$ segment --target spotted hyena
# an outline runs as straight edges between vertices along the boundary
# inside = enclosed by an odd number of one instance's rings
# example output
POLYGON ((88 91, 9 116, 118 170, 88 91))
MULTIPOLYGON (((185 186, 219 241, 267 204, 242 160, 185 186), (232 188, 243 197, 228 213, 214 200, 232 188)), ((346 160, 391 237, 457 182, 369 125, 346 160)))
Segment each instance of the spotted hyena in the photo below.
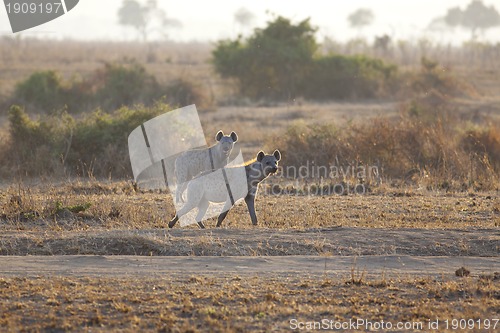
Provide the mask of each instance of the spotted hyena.
POLYGON ((192 180, 187 187, 187 201, 174 218, 169 223, 169 228, 173 227, 181 216, 183 216, 196 207, 199 209, 196 217, 196 221, 201 228, 205 228, 202 220, 209 206, 209 202, 226 202, 218 218, 217 227, 220 227, 229 210, 237 200, 244 198, 247 205, 248 209, 253 225, 257 225, 257 218, 254 205, 259 183, 278 170, 278 162, 281 158, 280 152, 276 149, 272 155, 267 155, 262 151, 259 152, 255 160, 241 166, 229 167, 224 168, 226 175, 227 183, 222 174, 222 169, 215 172, 205 174, 192 180), (234 185, 241 177, 245 180, 242 186, 234 185), (231 187, 232 201, 226 184, 229 183, 231 187))
POLYGON ((181 154, 175 161, 175 173, 177 182, 176 197, 176 202, 184 202, 183 197, 182 196, 187 186, 188 182, 196 176, 206 171, 211 171, 219 169, 227 165, 229 156, 233 148, 234 144, 238 139, 237 134, 232 131, 230 135, 226 135, 220 130, 215 137, 217 143, 208 148, 192 149, 181 154))

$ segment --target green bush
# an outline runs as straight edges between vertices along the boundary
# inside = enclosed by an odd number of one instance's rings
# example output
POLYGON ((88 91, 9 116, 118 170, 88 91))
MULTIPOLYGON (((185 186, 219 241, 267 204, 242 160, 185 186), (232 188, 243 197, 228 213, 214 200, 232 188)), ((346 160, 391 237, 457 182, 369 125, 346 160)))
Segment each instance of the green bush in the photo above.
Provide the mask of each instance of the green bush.
POLYGON ((264 29, 256 29, 254 35, 244 42, 239 38, 233 41, 229 40, 219 42, 213 53, 213 63, 217 72, 224 77, 233 77, 239 80, 241 94, 254 98, 288 99, 299 95, 299 89, 305 77, 308 73, 313 60, 313 56, 318 47, 314 37, 315 28, 311 26, 308 19, 293 25, 289 19, 278 17, 264 29))
POLYGON ((0 159, 3 163, 2 173, 8 173, 15 169, 17 174, 22 176, 57 175, 71 175, 105 177, 127 177, 131 175, 127 138, 130 132, 144 122, 171 109, 167 104, 157 104, 151 107, 138 106, 134 109, 123 107, 112 113, 105 113, 97 111, 77 119, 65 112, 43 116, 37 120, 30 119, 23 109, 18 106, 12 106, 9 112, 9 127, 10 141, 3 145, 8 145, 0 159))
POLYGON ((14 93, 14 98, 20 102, 30 104, 44 111, 51 111, 55 109, 63 107, 65 103, 65 97, 69 90, 63 85, 60 76, 54 71, 42 71, 33 73, 30 77, 16 86, 14 93))
POLYGON ((309 75, 303 85, 303 93, 305 98, 323 100, 357 98, 371 98, 382 95, 389 90, 397 72, 396 66, 385 64, 382 60, 370 58, 365 56, 328 55, 330 56, 316 58, 309 75))
POLYGON ((219 41, 216 48, 212 52, 212 62, 217 72, 223 77, 230 77, 243 78, 245 73, 249 71, 243 66, 243 58, 245 55, 246 47, 240 37, 235 40, 225 40, 219 41))
POLYGON ((218 43, 212 54, 212 61, 217 72, 223 77, 235 78, 239 81, 240 94, 255 99, 267 99, 284 100, 301 96, 306 98, 324 100, 354 98, 352 97, 369 98, 386 94, 390 91, 397 72, 396 66, 385 64, 382 60, 374 59, 364 56, 350 56, 336 55, 320 56, 316 55, 319 46, 316 42, 314 37, 315 29, 310 24, 309 20, 305 20, 295 25, 283 17, 278 17, 264 29, 256 29, 254 34, 245 41, 241 37, 235 40, 225 40, 218 43))
POLYGON ((134 104, 140 104, 151 105, 164 95, 164 91, 157 81, 155 77, 147 73, 144 67, 135 62, 128 64, 111 64, 107 63, 103 69, 97 71, 91 80, 92 85, 92 89, 95 93, 94 98, 96 107, 100 107, 106 111, 113 110, 123 106, 130 106, 134 104))
POLYGON ((40 120, 31 120, 20 106, 11 106, 8 114, 10 141, 7 148, 2 150, 6 152, 2 158, 4 163, 3 167, 10 167, 17 171, 22 175, 31 174, 53 174, 59 171, 58 166, 64 162, 64 155, 67 136, 74 123, 74 119, 65 112, 48 116, 40 120))
POLYGON ((205 94, 201 86, 183 78, 178 79, 174 80, 165 87, 165 98, 170 105, 181 107, 189 105, 194 104, 200 109, 208 109, 212 107, 212 103, 209 99, 205 94))
POLYGON ((126 64, 105 64, 104 68, 96 70, 90 77, 63 84, 58 74, 54 71, 35 72, 26 80, 17 85, 11 104, 17 104, 26 106, 31 110, 49 113, 64 109, 71 113, 80 113, 100 108, 108 113, 122 106, 130 106, 137 104, 152 105, 166 94, 166 88, 160 85, 154 76, 147 73, 144 67, 133 61, 126 64))
POLYGON ((128 154, 128 143, 127 139, 130 132, 138 126, 146 121, 170 110, 170 106, 163 104, 157 104, 151 107, 137 106, 132 109, 127 107, 123 107, 112 113, 104 113, 98 110, 85 117, 77 122, 74 131, 74 135, 67 159, 67 164, 71 166, 76 173, 85 175, 90 174, 97 176, 114 176, 118 177, 131 175, 131 171, 130 162, 128 154))

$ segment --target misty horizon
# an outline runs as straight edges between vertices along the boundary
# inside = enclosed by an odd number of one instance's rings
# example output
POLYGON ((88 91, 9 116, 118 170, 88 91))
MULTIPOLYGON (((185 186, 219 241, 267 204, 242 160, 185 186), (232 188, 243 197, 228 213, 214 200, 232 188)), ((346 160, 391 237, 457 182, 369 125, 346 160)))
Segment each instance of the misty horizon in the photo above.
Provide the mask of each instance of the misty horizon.
MULTIPOLYGON (((213 42, 221 39, 234 38, 240 33, 247 37, 256 28, 265 26, 266 22, 273 19, 273 15, 286 17, 296 22, 310 18, 312 25, 318 28, 316 35, 320 41, 326 37, 342 43, 358 37, 372 42, 376 36, 388 35, 394 40, 403 40, 416 41, 425 39, 435 43, 458 45, 471 39, 471 31, 461 28, 446 28, 435 30, 429 29, 429 25, 435 18, 444 16, 449 8, 456 7, 465 8, 471 0, 443 0, 438 3, 428 0, 422 1, 413 6, 393 0, 379 1, 376 5, 366 0, 358 0, 347 3, 330 4, 326 5, 317 1, 307 3, 294 1, 283 4, 261 0, 255 1, 234 1, 224 0, 208 3, 191 0, 175 4, 169 1, 159 1, 158 6, 166 12, 168 18, 179 21, 183 27, 164 28, 160 31, 154 31, 149 34, 149 40, 168 40, 178 42, 213 42), (347 18, 350 14, 360 8, 370 9, 374 14, 374 22, 361 30, 350 27, 347 18), (254 15, 254 20, 246 27, 238 24, 233 16, 239 8, 244 8, 254 15)), ((56 39, 130 41, 140 40, 140 36, 133 28, 120 25, 118 21, 118 10, 122 4, 122 0, 115 0, 104 3, 94 0, 82 0, 74 10, 55 20, 38 27, 19 33, 23 37, 30 37, 56 39)), ((478 41, 485 41, 493 43, 500 42, 500 27, 495 27, 478 36, 478 41)), ((5 8, 0 11, 0 36, 15 36, 11 33, 5 8)), ((494 5, 500 11, 500 6, 492 1, 483 1, 486 6, 494 5)))

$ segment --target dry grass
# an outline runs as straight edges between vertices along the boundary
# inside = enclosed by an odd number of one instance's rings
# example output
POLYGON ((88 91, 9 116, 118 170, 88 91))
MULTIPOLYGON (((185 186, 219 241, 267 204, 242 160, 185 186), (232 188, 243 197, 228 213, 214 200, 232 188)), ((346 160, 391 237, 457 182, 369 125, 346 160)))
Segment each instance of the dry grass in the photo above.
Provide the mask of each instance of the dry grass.
POLYGON ((500 314, 499 280, 480 278, 434 278, 430 277, 362 278, 353 283, 352 277, 347 276, 342 279, 332 279, 328 276, 298 276, 292 275, 257 276, 246 278, 237 276, 201 275, 188 277, 180 275, 147 278, 123 277, 94 278, 86 277, 40 277, 0 278, 0 328, 10 331, 16 330, 39 331, 118 331, 209 332, 284 331, 290 329, 290 320, 294 318, 300 321, 319 321, 323 319, 342 321, 361 319, 368 321, 391 321, 394 325, 399 321, 421 322, 426 326, 429 320, 462 319, 493 319, 500 314))
MULTIPOLYGON (((72 76, 85 76, 99 68, 106 62, 124 62, 134 58, 162 83, 186 76, 201 86, 208 99, 218 101, 220 106, 229 101, 233 106, 222 106, 211 112, 203 109, 199 114, 210 143, 214 132, 222 128, 226 131, 234 130, 239 134, 246 157, 253 158, 265 141, 283 145, 283 147, 269 147, 286 149, 287 138, 275 138, 284 135, 284 130, 297 122, 329 124, 338 128, 339 135, 334 138, 345 141, 343 146, 323 142, 329 145, 321 153, 306 147, 313 154, 323 153, 329 160, 339 157, 342 167, 356 160, 372 164, 379 160, 386 173, 383 177, 402 179, 409 172, 418 168, 420 175, 430 175, 433 179, 432 187, 461 187, 465 182, 467 187, 482 190, 495 189, 496 161, 498 154, 490 154, 498 149, 498 116, 499 104, 496 92, 500 84, 495 68, 478 72, 472 67, 458 67, 456 72, 479 92, 472 97, 448 99, 443 96, 443 102, 453 115, 441 122, 453 123, 454 129, 443 130, 437 125, 426 131, 427 121, 437 123, 436 119, 425 119, 428 115, 391 124, 403 112, 408 112, 410 101, 400 103, 395 99, 388 101, 365 101, 353 103, 306 104, 300 100, 294 100, 285 105, 259 105, 240 100, 234 94, 234 84, 215 75, 209 61, 212 46, 208 44, 184 44, 166 43, 149 45, 137 43, 61 42, 53 41, 49 43, 30 39, 24 40, 2 39, 0 43, 7 45, 0 54, 0 69, 3 73, 0 94, 6 96, 11 93, 15 82, 19 82, 37 70, 55 69, 61 72, 66 79, 72 80, 72 76), (472 144, 466 145, 459 139, 466 136, 469 129, 472 144), (420 148, 414 148, 415 142, 419 142, 420 148), (466 146, 473 149, 463 151, 466 146)), ((30 175, 43 174, 45 168, 50 175, 53 169, 76 169, 71 174, 85 175, 79 165, 60 165, 60 156, 52 158, 43 144, 36 160, 49 156, 51 160, 47 167, 31 167, 30 175)), ((435 102, 425 83, 420 94, 412 90, 411 97, 433 113, 435 102)), ((119 156, 126 161, 126 152, 110 145, 109 161, 104 157, 94 162, 96 166, 112 164, 119 156)), ((120 171, 103 171, 95 175, 99 177, 123 177, 127 167, 120 166, 120 171)), ((8 176, 17 175, 8 164, 4 163, 4 174, 8 176)), ((448 73, 446 62, 438 70, 448 73)), ((342 52, 349 54, 353 50, 347 46, 342 52)), ((419 58, 411 64, 421 64, 419 58)), ((8 134, 0 133, 2 137, 9 138, 8 134)), ((455 80, 445 74, 446 80, 455 80)), ((460 50, 447 50, 454 54, 460 50)), ((23 161, 22 165, 29 165, 28 161, 23 161)), ((371 51, 365 47, 367 55, 371 51)), ((466 49, 471 50, 470 44, 466 49)))
MULTIPOLYGON (((478 192, 449 193, 408 187, 404 188, 378 187, 375 192, 366 194, 332 195, 317 196, 309 195, 266 195, 264 188, 256 203, 262 227, 283 229, 292 228, 310 228, 339 226, 354 227, 421 228, 467 228, 471 227, 490 228, 500 226, 498 192, 478 192)), ((95 230, 164 228, 167 220, 175 214, 171 195, 167 192, 136 190, 130 182, 75 181, 76 182, 45 184, 29 186, 25 185, 13 185, 0 192, 0 197, 2 224, 0 228, 4 230, 20 230, 27 231, 50 230, 86 231, 95 230), (89 205, 88 209, 77 212, 68 211, 65 207, 71 208, 80 205, 89 205)), ((251 228, 245 204, 239 204, 231 210, 225 226, 241 228, 251 228)), ((274 180, 270 179, 266 183, 270 183, 274 180)))
MULTIPOLYGON (((371 118, 369 122, 359 119, 344 125, 340 122, 323 122, 316 124, 300 122, 291 125, 285 130, 270 136, 266 145, 268 149, 279 147, 283 157, 281 162, 284 166, 286 176, 290 176, 289 167, 292 171, 291 176, 296 177, 301 168, 305 168, 305 178, 319 178, 317 170, 323 169, 321 174, 328 182, 330 178, 335 178, 338 182, 350 179, 338 171, 352 168, 350 175, 356 182, 356 175, 362 170, 377 168, 380 181, 404 184, 416 184, 423 187, 443 189, 464 190, 468 189, 483 190, 497 189, 499 185, 498 173, 500 169, 500 127, 492 118, 471 120, 457 110, 456 104, 445 98, 434 101, 431 96, 413 100, 400 106, 400 116, 391 118, 387 115, 371 118)), ((362 181, 368 182, 373 175, 361 172, 362 181)))
MULTIPOLYGON (((240 203, 230 211, 222 229, 201 233, 195 225, 166 232, 167 222, 175 213, 169 193, 136 191, 130 183, 75 182, 49 185, 12 186, 0 193, 1 212, 0 229, 4 235, 0 239, 0 254, 34 255, 77 254, 183 255, 287 255, 328 253, 346 255, 374 254, 451 255, 495 255, 498 250, 498 237, 488 231, 500 227, 500 217, 498 193, 443 193, 412 189, 405 191, 390 189, 364 195, 353 194, 320 196, 262 195, 257 198, 256 208, 260 223, 257 228, 252 226, 245 204, 240 203), (480 236, 460 236, 460 230, 467 231, 478 230, 480 236), (394 231, 399 239, 398 243, 384 237, 394 231), (455 233, 449 236, 431 230, 447 229, 455 233), (411 238, 420 240, 412 244, 411 238)), ((206 223, 209 228, 214 228, 215 220, 210 218, 206 223)))

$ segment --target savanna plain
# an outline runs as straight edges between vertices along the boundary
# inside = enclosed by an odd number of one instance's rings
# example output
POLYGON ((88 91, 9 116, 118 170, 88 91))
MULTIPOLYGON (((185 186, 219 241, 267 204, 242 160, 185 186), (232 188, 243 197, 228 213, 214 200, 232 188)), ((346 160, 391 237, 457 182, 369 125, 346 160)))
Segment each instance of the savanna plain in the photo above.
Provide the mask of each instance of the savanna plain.
MULTIPOLYGON (((427 64, 418 54, 425 51, 414 46, 415 52, 382 55, 386 61, 398 64, 410 81, 434 75, 434 66, 454 73, 441 81, 461 91, 448 94, 434 86, 417 96, 401 90, 396 97, 388 93, 378 98, 350 98, 339 101, 312 101, 300 98, 277 102, 239 98, 232 80, 219 78, 209 62, 212 44, 153 43, 147 47, 139 43, 57 42, 5 39, 0 42, 0 96, 2 100, 2 157, 0 199, 0 330, 40 332, 84 331, 101 332, 117 331, 206 332, 289 331, 299 327, 329 327, 355 322, 359 326, 341 326, 343 331, 392 331, 495 332, 500 330, 500 215, 499 184, 500 112, 500 62, 478 51, 456 50, 445 53, 437 46, 424 52, 442 65, 427 64), (196 101, 208 144, 219 129, 237 132, 244 157, 251 160, 259 150, 282 150, 282 168, 318 163, 335 167, 336 177, 293 177, 284 171, 265 180, 255 203, 259 224, 253 227, 244 202, 230 210, 222 228, 215 228, 216 219, 207 219, 205 231, 193 225, 168 229, 168 220, 176 213, 169 191, 143 189, 131 179, 128 156, 110 144, 98 158, 69 166, 78 147, 79 127, 56 133, 72 133, 62 141, 61 155, 52 160, 45 158, 49 150, 31 150, 31 162, 20 167, 13 162, 26 156, 14 147, 21 129, 51 128, 55 118, 72 117, 72 124, 107 124, 111 121, 98 113, 93 120, 69 110, 54 114, 39 114, 27 104, 24 111, 7 111, 16 101, 14 87, 38 70, 56 70, 64 82, 78 82, 89 76, 95 87, 107 73, 101 66, 112 63, 131 65, 131 59, 148 73, 154 73, 160 86, 173 77, 187 78, 192 93, 175 101, 178 105, 196 101)), ((22 141, 23 147, 34 147, 36 143, 22 141)), ((125 145, 129 133, 120 134, 125 145)), ((345 45, 341 52, 350 54, 345 45)), ((365 53, 374 52, 368 45, 365 53)))

